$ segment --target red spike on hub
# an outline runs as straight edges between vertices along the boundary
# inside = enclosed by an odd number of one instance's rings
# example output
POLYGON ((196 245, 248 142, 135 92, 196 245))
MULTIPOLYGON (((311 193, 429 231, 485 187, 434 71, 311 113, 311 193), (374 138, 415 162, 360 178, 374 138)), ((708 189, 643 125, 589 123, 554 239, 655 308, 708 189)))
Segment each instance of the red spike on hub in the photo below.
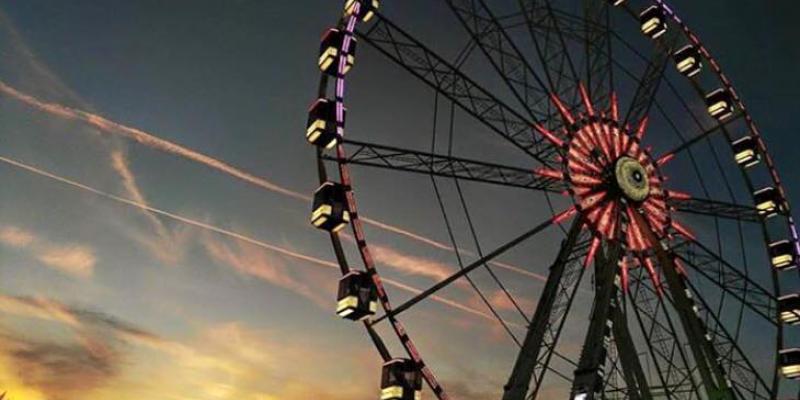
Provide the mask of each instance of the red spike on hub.
POLYGON ((564 147, 564 141, 557 137, 554 133, 547 129, 543 126, 537 123, 538 124, 534 124, 534 128, 549 141, 554 145, 558 147, 564 147))
POLYGON ((677 191, 667 190, 666 192, 668 197, 678 200, 687 200, 693 198, 690 194, 682 192, 677 191))
POLYGON ((584 261, 584 267, 586 267, 592 262, 599 247, 601 242, 601 240, 599 237, 595 237, 592 242, 586 257, 584 261))
POLYGON ((674 258, 675 267, 676 267, 678 273, 685 277, 688 276, 687 272, 684 266, 678 257, 674 258))
POLYGON ((649 116, 645 116, 640 122, 637 128, 636 135, 637 139, 641 140, 643 137, 646 131, 648 124, 649 120, 649 116))
POLYGON ((557 215, 553 218, 553 223, 560 223, 576 214, 577 210, 574 206, 568 209, 557 215))
POLYGON ((621 280, 623 293, 626 294, 628 293, 629 280, 628 273, 628 264, 624 258, 620 263, 621 280))
POLYGON ((582 82, 578 84, 580 93, 583 103, 588 115, 593 116, 595 115, 595 111, 590 98, 587 90, 584 84, 582 82))
POLYGON ((567 124, 565 125, 572 125, 575 123, 575 119, 571 114, 566 108, 557 95, 551 93, 551 100, 558 109, 563 118, 567 124))
POLYGON ((654 267, 652 259, 648 258, 645 258, 644 263, 649 274, 653 282, 659 296, 663 296, 663 290, 661 284, 660 279, 654 267))
POLYGON ((554 179, 560 180, 564 180, 564 174, 563 172, 544 167, 534 170, 534 174, 541 176, 554 179))
POLYGON ((611 118, 615 121, 619 122, 618 103, 617 93, 613 92, 611 94, 611 101, 610 110, 611 118))
POLYGON ((687 228, 681 224, 676 221, 672 220, 671 222, 671 226, 679 233, 684 236, 694 241, 696 238, 692 232, 687 228))

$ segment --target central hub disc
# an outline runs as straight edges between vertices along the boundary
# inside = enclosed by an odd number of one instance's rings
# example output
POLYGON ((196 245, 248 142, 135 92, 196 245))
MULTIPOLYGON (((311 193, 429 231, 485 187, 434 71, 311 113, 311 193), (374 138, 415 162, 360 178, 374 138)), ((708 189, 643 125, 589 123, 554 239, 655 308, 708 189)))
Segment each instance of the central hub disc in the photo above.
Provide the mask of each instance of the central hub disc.
POLYGON ((650 191, 650 187, 646 169, 636 160, 627 156, 623 156, 618 159, 615 165, 614 174, 615 180, 617 185, 625 197, 636 202, 641 202, 646 199, 650 191))

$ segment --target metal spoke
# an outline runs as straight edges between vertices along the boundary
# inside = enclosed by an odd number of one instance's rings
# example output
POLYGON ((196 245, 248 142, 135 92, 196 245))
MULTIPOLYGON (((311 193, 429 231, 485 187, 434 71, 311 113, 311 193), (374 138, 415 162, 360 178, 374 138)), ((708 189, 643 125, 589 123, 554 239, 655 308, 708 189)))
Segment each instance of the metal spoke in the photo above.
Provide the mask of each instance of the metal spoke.
POLYGON ((623 123, 629 123, 639 121, 643 118, 648 115, 664 76, 665 70, 670 60, 672 52, 678 42, 679 34, 676 30, 669 30, 666 37, 656 41, 654 52, 641 78, 638 80, 639 84, 625 118, 623 123))
POLYGON ((664 304, 663 299, 650 285, 643 268, 639 269, 630 275, 630 291, 628 297, 631 308, 637 321, 661 384, 660 388, 651 384, 651 390, 655 396, 664 396, 668 398, 697 399, 701 398, 688 361, 688 356, 683 348, 678 334, 664 304))
POLYGON ((705 317, 707 331, 718 356, 718 360, 727 373, 726 377, 730 380, 741 397, 751 399, 772 399, 772 391, 759 373, 743 353, 741 349, 715 313, 711 309, 701 294, 688 280, 687 284, 694 293, 701 317, 705 317))
POLYGON ((762 218, 755 207, 706 199, 696 198, 693 197, 688 199, 670 199, 667 204, 679 211, 693 214, 710 216, 742 221, 757 222, 761 222, 762 218))
POLYGON ((547 87, 523 56, 498 20, 483 0, 447 0, 447 3, 489 60, 493 67, 519 101, 528 111, 535 120, 543 120, 548 118, 547 110, 545 106, 548 99, 547 87))
POLYGON ((458 69, 380 14, 376 12, 376 19, 371 28, 365 32, 360 30, 356 32, 359 37, 457 105, 493 131, 543 164, 549 166, 553 165, 536 154, 553 151, 552 145, 541 137, 536 137, 532 128, 532 122, 505 104, 458 69))
POLYGON ((594 105, 599 108, 608 108, 603 100, 608 99, 613 89, 612 64, 609 3, 607 1, 583 0, 583 4, 586 34, 585 44, 586 54, 586 85, 594 105))
POLYGON ((339 159, 335 155, 323 154, 322 158, 339 162, 416 173, 461 179, 498 185, 560 193, 566 189, 566 185, 561 181, 551 178, 535 175, 531 169, 527 169, 432 153, 412 150, 345 139, 341 142, 347 147, 347 158, 339 159))
POLYGON ((387 318, 392 319, 409 308, 434 294, 440 290, 448 286, 457 280, 501 255, 517 245, 534 236, 555 223, 555 218, 551 218, 528 231, 522 234, 468 265, 414 297, 390 311, 373 321, 374 325, 387 318))
POLYGON ((723 131, 730 125, 744 117, 744 113, 738 112, 737 113, 725 120, 716 124, 700 133, 700 134, 686 141, 680 145, 663 154, 668 154, 677 155, 683 151, 687 150, 690 147, 717 132, 723 131))
POLYGON ((777 299, 765 288, 751 279, 739 269, 734 267, 713 251, 697 241, 686 240, 671 247, 671 251, 682 261, 699 274, 716 286, 734 297, 757 314, 773 324, 779 323, 775 318, 777 311, 777 299))

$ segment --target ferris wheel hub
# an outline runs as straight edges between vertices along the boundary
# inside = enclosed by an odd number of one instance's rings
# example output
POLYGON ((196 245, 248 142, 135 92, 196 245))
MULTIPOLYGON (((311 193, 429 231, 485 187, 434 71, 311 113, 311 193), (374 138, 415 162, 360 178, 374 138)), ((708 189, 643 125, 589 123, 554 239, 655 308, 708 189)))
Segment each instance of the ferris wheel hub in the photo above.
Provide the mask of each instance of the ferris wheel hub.
POLYGON ((647 176, 647 172, 643 165, 636 160, 626 156, 622 156, 615 162, 614 175, 616 185, 620 190, 624 197, 635 202, 639 202, 643 201, 648 197, 650 190, 649 180, 647 176))

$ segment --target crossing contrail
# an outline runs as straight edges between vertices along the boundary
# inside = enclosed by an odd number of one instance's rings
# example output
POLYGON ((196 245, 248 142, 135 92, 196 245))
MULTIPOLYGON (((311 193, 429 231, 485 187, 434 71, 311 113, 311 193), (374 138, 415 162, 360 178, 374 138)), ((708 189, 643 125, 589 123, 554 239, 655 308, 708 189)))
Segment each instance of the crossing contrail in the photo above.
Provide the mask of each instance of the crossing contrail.
MULTIPOLYGON (((278 185, 233 166, 225 162, 170 141, 160 138, 142 130, 118 123, 96 114, 54 103, 44 102, 28 94, 21 92, 0 80, 0 92, 43 112, 69 120, 81 121, 103 132, 118 135, 148 147, 191 160, 228 175, 266 190, 282 194, 298 200, 310 202, 311 196, 278 185)), ((454 252, 454 247, 401 228, 366 217, 360 217, 367 224, 397 234, 442 250, 454 252)), ((524 275, 540 281, 547 281, 543 276, 509 264, 493 261, 490 265, 524 275)), ((464 254, 474 256, 475 254, 461 249, 464 254)))
MULTIPOLYGON (((304 261, 327 268, 339 270, 339 264, 277 246, 230 230, 157 208, 147 204, 114 195, 27 164, 0 155, 0 161, 29 172, 93 194, 106 199, 133 207, 164 217, 195 227, 222 235, 275 252, 288 257, 304 261)), ((453 308, 466 312, 484 319, 496 321, 493 316, 453 300, 438 296, 431 296, 432 300, 453 308)), ((416 295, 422 292, 421 290, 392 279, 381 279, 387 284, 416 295)))

